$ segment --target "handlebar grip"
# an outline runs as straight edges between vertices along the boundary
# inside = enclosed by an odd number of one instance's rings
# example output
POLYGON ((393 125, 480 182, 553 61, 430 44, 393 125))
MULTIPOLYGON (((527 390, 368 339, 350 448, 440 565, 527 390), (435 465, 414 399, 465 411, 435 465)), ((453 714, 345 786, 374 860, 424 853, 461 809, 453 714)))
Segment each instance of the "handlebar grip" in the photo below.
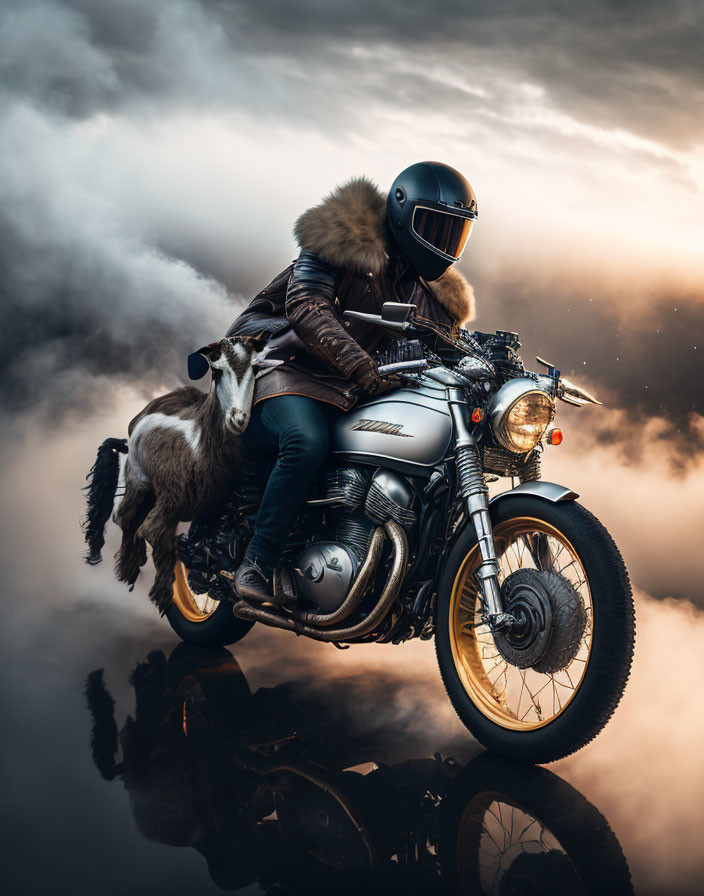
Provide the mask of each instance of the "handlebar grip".
POLYGON ((414 360, 398 362, 383 365, 378 367, 378 372, 381 377, 389 374, 416 371, 421 371, 427 369, 429 365, 427 359, 418 359, 414 360))

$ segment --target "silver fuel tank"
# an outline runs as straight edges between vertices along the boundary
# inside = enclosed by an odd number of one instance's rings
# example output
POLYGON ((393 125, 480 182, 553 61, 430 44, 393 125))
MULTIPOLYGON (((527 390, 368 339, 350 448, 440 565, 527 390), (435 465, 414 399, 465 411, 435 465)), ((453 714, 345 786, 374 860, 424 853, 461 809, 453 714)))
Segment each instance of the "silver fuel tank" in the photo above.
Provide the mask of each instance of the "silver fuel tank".
POLYGON ((331 451, 336 458, 390 467, 415 475, 429 475, 432 469, 446 457, 452 434, 452 422, 446 396, 446 387, 423 376, 417 379, 417 387, 400 389, 360 406, 338 419, 333 431, 331 451))

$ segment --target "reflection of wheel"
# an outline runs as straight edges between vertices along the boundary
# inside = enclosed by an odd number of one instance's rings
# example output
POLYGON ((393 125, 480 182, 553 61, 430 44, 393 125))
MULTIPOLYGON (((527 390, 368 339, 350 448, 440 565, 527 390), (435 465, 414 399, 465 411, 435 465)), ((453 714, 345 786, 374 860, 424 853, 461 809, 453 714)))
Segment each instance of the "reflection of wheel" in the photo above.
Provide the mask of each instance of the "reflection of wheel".
POLYGON ((510 604, 521 624, 509 633, 494 637, 482 618, 482 604, 475 575, 481 559, 472 527, 463 532, 449 557, 439 589, 436 623, 436 648, 443 680, 456 711, 473 734, 487 747, 508 756, 535 762, 553 761, 582 747, 600 733, 619 702, 629 674, 633 651, 635 623, 630 585, 624 563, 608 532, 587 510, 574 502, 551 503, 531 496, 515 496, 498 503, 492 513, 503 594, 510 593, 510 604))
POLYGON ((216 601, 207 594, 197 594, 189 587, 186 567, 179 561, 175 568, 175 579, 173 589, 173 601, 166 613, 167 619, 178 636, 184 641, 204 646, 223 646, 235 643, 245 636, 254 623, 237 619, 232 612, 232 604, 227 601, 216 601))
POLYGON ((178 702, 182 730, 186 736, 207 730, 231 737, 237 733, 243 720, 248 718, 251 707, 251 693, 242 669, 229 651, 223 648, 210 648, 181 643, 172 652, 167 663, 168 683, 178 702))
POLYGON ((492 896, 539 893, 548 896, 633 893, 628 866, 618 841, 605 819, 578 791, 549 771, 484 754, 471 762, 458 778, 443 805, 443 845, 441 857, 448 892, 492 896))

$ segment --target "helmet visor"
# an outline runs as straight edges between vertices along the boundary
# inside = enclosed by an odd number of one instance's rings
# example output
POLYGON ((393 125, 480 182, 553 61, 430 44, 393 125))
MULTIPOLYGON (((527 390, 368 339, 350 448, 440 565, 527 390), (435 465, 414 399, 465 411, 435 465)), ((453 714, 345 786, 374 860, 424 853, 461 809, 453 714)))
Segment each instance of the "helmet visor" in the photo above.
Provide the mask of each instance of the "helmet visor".
POLYGON ((456 260, 461 256, 468 240, 474 223, 473 219, 451 213, 431 209, 418 205, 414 210, 412 224, 415 234, 423 241, 439 252, 456 260))

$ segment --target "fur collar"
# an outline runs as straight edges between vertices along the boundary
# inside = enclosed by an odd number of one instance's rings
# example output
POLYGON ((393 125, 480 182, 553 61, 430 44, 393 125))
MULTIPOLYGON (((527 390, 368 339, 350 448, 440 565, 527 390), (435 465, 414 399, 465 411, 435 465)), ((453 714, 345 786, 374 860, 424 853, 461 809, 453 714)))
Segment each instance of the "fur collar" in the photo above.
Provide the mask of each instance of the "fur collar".
POLYGON ((360 176, 338 187, 319 204, 303 213, 295 223, 294 234, 302 250, 311 251, 325 262, 361 273, 371 272, 377 275, 381 274, 389 260, 385 244, 386 199, 370 180, 360 176))
MULTIPOLYGON (((385 242, 386 224, 386 198, 368 178, 360 177, 339 186, 318 205, 304 212, 295 223, 294 235, 302 251, 311 251, 327 263, 361 273, 371 272, 378 276, 384 271, 389 260, 385 242)), ((458 325, 464 324, 473 318, 475 305, 472 287, 458 271, 451 267, 440 279, 425 285, 458 325)))
POLYGON ((453 319, 458 326, 464 326, 474 319, 476 310, 476 302, 473 288, 463 275, 453 267, 450 267, 439 279, 425 284, 428 289, 453 319))

